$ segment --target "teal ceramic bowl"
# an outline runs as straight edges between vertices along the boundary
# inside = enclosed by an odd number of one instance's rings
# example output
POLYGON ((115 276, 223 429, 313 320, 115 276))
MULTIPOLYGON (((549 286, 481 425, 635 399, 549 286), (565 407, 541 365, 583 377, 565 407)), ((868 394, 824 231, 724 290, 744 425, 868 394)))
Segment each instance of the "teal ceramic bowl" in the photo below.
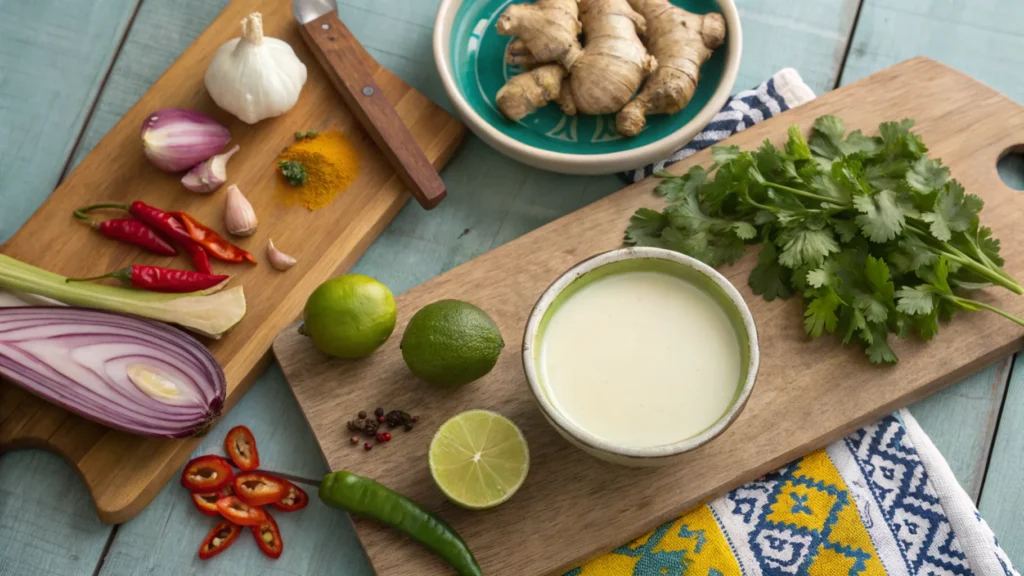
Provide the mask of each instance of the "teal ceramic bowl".
POLYGON ((694 97, 687 107, 673 115, 651 115, 644 131, 636 137, 622 137, 616 133, 614 116, 565 116, 554 103, 517 122, 509 121, 496 109, 495 96, 506 80, 523 71, 504 62, 505 48, 512 38, 499 35, 495 27, 497 20, 508 5, 530 0, 442 0, 435 23, 433 46, 435 61, 448 96, 460 116, 474 133, 497 150, 521 162, 544 169, 571 174, 604 174, 628 170, 666 158, 700 132, 727 102, 737 75, 742 47, 742 33, 737 10, 732 0, 672 0, 674 4, 696 13, 721 12, 727 24, 727 41, 701 69, 701 78, 694 97))

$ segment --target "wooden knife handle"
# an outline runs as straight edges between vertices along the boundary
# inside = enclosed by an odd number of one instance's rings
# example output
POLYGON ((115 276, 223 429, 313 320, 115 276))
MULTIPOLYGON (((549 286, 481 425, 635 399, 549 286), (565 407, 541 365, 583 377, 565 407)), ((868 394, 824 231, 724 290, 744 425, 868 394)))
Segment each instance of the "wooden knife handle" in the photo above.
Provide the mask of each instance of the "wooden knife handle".
POLYGON ((437 206, 446 195, 445 185, 395 110, 362 62, 355 48, 356 39, 340 20, 334 11, 301 26, 304 38, 352 112, 387 158, 399 177, 422 206, 428 210, 437 206))

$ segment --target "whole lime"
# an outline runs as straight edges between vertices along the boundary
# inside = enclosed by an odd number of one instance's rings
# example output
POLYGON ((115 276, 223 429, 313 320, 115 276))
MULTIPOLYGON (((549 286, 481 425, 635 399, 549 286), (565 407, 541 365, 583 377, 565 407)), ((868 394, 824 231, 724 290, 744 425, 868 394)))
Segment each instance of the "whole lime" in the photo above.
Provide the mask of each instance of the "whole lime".
POLYGON ((402 355, 407 365, 415 375, 432 384, 447 387, 459 386, 475 380, 487 374, 494 366, 504 345, 498 326, 483 310, 469 303, 456 300, 442 300, 423 307, 413 316, 405 330, 401 344, 402 355))
POLYGON ((325 353, 342 358, 358 358, 368 356, 386 341, 394 330, 396 319, 396 305, 392 293, 385 285, 370 277, 357 274, 349 274, 330 279, 319 286, 310 296, 305 305, 302 332, 311 338, 314 346, 325 353))

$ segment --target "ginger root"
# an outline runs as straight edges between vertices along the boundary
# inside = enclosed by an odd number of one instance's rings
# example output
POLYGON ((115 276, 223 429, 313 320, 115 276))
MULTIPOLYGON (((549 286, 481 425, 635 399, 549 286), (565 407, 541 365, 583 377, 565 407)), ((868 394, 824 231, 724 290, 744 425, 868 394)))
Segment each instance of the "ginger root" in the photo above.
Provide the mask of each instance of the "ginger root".
POLYGON ((573 98, 579 111, 588 114, 605 114, 619 112, 640 86, 646 76, 657 68, 656 59, 648 53, 638 35, 643 35, 646 28, 644 17, 632 9, 626 0, 580 0, 580 18, 585 36, 583 53, 566 67, 569 72, 573 98))
POLYGON ((511 4, 500 17, 496 25, 499 34, 518 37, 509 46, 506 55, 509 63, 530 67, 538 64, 558 62, 568 69, 580 55, 581 47, 578 38, 581 28, 579 18, 578 0, 539 0, 533 4, 511 4))
POLYGON ((709 59, 714 49, 724 44, 726 32, 725 21, 721 14, 713 13, 702 15, 694 14, 673 5, 667 0, 628 0, 631 6, 645 17, 647 24, 647 46, 658 62, 658 68, 648 79, 642 91, 618 113, 616 120, 617 131, 624 136, 636 136, 646 124, 646 114, 674 114, 687 105, 694 95, 698 83, 700 67, 709 59))
POLYGON ((559 101, 565 114, 574 115, 575 109, 566 77, 567 73, 565 68, 559 64, 546 64, 510 78, 497 94, 496 98, 499 109, 509 119, 517 121, 552 101, 559 101))

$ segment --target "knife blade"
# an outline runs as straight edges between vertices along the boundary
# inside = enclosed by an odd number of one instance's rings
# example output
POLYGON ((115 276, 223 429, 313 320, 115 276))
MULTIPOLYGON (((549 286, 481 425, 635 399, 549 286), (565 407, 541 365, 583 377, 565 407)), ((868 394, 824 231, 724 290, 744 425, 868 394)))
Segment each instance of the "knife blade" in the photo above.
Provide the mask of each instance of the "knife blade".
POLYGON ((437 206, 446 195, 445 185, 406 126, 362 62, 355 46, 357 41, 338 17, 334 0, 293 0, 293 13, 300 26, 303 38, 340 93, 349 109, 375 142, 403 182, 421 205, 428 210, 437 206))

